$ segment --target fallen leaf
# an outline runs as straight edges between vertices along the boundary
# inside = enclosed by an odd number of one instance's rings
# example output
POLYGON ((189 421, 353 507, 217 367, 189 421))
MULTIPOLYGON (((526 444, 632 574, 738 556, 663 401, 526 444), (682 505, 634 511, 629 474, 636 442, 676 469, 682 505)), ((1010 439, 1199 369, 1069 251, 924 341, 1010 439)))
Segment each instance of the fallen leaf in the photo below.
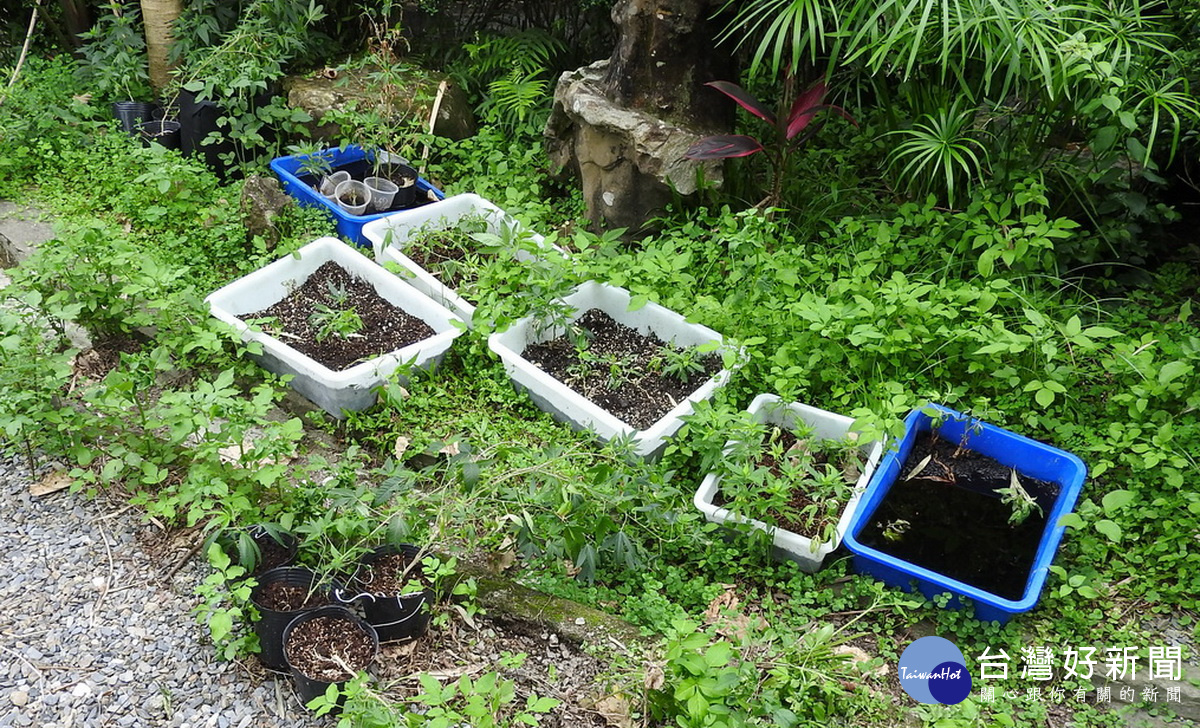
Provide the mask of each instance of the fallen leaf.
POLYGON ((657 665, 651 665, 646 669, 644 686, 649 690, 661 690, 665 683, 665 675, 661 666, 657 665))
POLYGON ((239 467, 243 467, 247 465, 261 467, 286 464, 292 460, 288 457, 262 457, 248 462, 244 462, 248 455, 253 455, 255 442, 247 436, 240 446, 232 445, 218 449, 218 456, 223 462, 239 467))
POLYGON ((453 457, 460 454, 459 443, 456 439, 444 445, 439 451, 438 453, 453 457))
POLYGON ((516 560, 516 555, 511 549, 488 555, 487 560, 492 571, 498 574, 507 570, 515 564, 516 560))
POLYGON ((49 473, 38 482, 30 484, 29 491, 33 497, 40 497, 69 488, 73 481, 66 472, 56 470, 49 473))
POLYGON ((398 643, 393 643, 387 646, 381 646, 381 650, 385 652, 390 657, 408 657, 414 652, 418 644, 417 640, 409 640, 409 641, 398 643))
POLYGON ((903 480, 906 481, 913 479, 918 474, 923 471, 932 459, 932 454, 927 456, 922 460, 920 461, 916 467, 912 469, 909 473, 903 480))
POLYGON ((888 669, 886 665, 881 663, 873 668, 867 669, 867 665, 875 659, 862 649, 853 645, 838 645, 832 649, 833 654, 845 656, 859 668, 864 674, 882 677, 886 675, 888 669))
POLYGON ((443 670, 434 670, 426 673, 431 677, 440 681, 454 679, 482 671, 486 666, 481 664, 459 666, 443 670))
POLYGON ((739 601, 733 590, 735 585, 726 584, 722 584, 723 589, 722 593, 712 600, 706 609, 704 615, 705 622, 708 624, 713 624, 720 620, 723 611, 728 610, 736 611, 739 601))
POLYGON ((478 631, 479 627, 470 613, 461 605, 455 604, 453 608, 464 622, 473 630, 478 631))
POLYGON ((633 728, 634 724, 631 715, 631 709, 628 701, 616 695, 606 697, 596 701, 592 709, 603 717, 609 726, 616 728, 633 728))
POLYGON ((761 617, 756 616, 752 618, 738 609, 740 602, 734 591, 735 585, 723 584, 724 591, 710 602, 704 613, 705 623, 716 626, 718 634, 742 640, 746 639, 752 630, 763 625, 761 617))

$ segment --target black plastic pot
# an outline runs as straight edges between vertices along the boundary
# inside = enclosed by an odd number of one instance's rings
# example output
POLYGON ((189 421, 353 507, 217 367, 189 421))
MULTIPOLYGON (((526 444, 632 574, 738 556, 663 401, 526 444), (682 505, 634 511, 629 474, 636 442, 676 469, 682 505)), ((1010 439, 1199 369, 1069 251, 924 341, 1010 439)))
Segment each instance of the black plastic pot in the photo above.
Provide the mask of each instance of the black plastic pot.
POLYGON ((138 126, 138 132, 144 144, 148 146, 152 143, 157 143, 169 149, 179 150, 181 146, 181 124, 174 120, 142 121, 138 126))
MULTIPOLYGON (((285 671, 289 669, 284 656, 284 630, 297 617, 329 605, 319 605, 291 611, 280 611, 262 607, 261 596, 268 585, 275 583, 282 583, 310 590, 329 597, 332 589, 336 590, 340 585, 322 585, 317 574, 307 569, 295 567, 280 567, 269 571, 258 577, 258 583, 251 592, 251 601, 260 611, 260 619, 255 625, 255 631, 259 638, 260 646, 259 660, 267 667, 274 670, 285 671)), ((328 604, 335 604, 330 597, 328 604)))
POLYGON ((367 622, 376 629, 381 643, 419 638, 427 631, 434 599, 432 591, 427 588, 400 595, 373 592, 370 584, 363 581, 368 567, 381 557, 402 552, 411 559, 416 558, 421 551, 418 547, 406 544, 397 546, 389 545, 377 547, 361 559, 359 567, 348 588, 334 591, 335 598, 344 604, 358 604, 362 609, 367 622))
POLYGON ((400 187, 396 194, 389 209, 393 210, 404 209, 414 206, 418 190, 416 183, 418 172, 410 166, 396 163, 390 163, 381 166, 379 175, 388 178, 400 187))
MULTIPOLYGON (((375 629, 369 624, 355 615, 347 608, 335 605, 318 608, 304 613, 291 621, 283 633, 283 643, 285 647, 293 630, 298 626, 308 621, 321 617, 335 617, 345 621, 347 630, 356 628, 370 637, 374 649, 370 660, 364 665, 349 665, 351 669, 360 670, 365 669, 378 655, 380 641, 375 629)), ((305 704, 317 697, 325 694, 331 684, 343 685, 345 681, 334 683, 310 677, 289 663, 288 668, 295 682, 296 689, 305 704)), ((341 696, 339 696, 339 706, 341 703, 341 696)))
POLYGON ((114 118, 120 121, 123 130, 127 133, 134 135, 138 132, 138 126, 141 122, 152 119, 153 104, 133 101, 114 102, 112 106, 114 118))
MULTIPOLYGON (((217 143, 209 143, 205 141, 211 133, 218 132, 223 137, 229 129, 218 126, 218 121, 226 112, 215 100, 199 100, 195 93, 185 89, 181 91, 178 98, 179 112, 178 118, 181 124, 181 149, 185 156, 200 156, 208 167, 223 177, 227 176, 229 169, 221 157, 233 153, 237 155, 239 148, 234 142, 226 138, 217 143)), ((265 91, 254 97, 252 105, 254 110, 269 104, 274 95, 274 91, 265 91)), ((273 135, 269 129, 263 129, 263 135, 269 142, 273 135)))

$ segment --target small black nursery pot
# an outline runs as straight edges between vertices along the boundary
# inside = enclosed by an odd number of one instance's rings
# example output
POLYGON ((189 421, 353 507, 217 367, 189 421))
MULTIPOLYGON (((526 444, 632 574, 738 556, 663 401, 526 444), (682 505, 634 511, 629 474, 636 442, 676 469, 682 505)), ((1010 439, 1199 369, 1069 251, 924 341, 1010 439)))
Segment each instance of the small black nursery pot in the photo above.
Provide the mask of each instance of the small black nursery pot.
POLYGON ((342 606, 325 606, 302 614, 291 621, 283 633, 284 654, 298 693, 305 704, 326 692, 330 684, 342 685, 360 671, 368 667, 378 654, 379 640, 375 630, 367 623, 342 606))
POLYGON ((323 584, 317 574, 307 569, 295 567, 281 567, 269 571, 258 577, 258 584, 251 592, 251 601, 260 612, 260 619, 254 626, 260 642, 260 661, 268 668, 279 671, 285 671, 289 669, 284 656, 283 637, 286 627, 298 616, 332 604, 331 586, 336 589, 337 585, 323 584))
POLYGON ((426 586, 415 585, 422 577, 420 563, 412 563, 422 554, 418 546, 406 545, 387 545, 376 548, 362 558, 348 588, 335 592, 336 599, 345 604, 360 604, 367 622, 375 628, 382 643, 418 638, 426 633, 434 600, 432 591, 426 586))
POLYGON ((137 135, 139 124, 152 119, 153 104, 133 101, 122 101, 113 103, 112 107, 114 117, 119 120, 122 128, 125 132, 131 135, 137 135))

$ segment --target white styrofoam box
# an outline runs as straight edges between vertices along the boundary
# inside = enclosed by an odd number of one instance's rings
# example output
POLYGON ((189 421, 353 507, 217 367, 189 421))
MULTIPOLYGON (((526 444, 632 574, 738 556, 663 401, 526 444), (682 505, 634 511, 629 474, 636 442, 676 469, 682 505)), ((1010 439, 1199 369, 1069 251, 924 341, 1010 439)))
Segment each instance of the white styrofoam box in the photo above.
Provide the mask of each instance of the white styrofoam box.
MULTIPOLYGON (((825 557, 839 546, 855 509, 882 455, 883 443, 878 440, 861 444, 860 448, 866 459, 861 476, 855 485, 854 494, 841 513, 833 540, 816 545, 807 537, 738 514, 712 504, 721 480, 716 473, 710 473, 704 478, 693 499, 694 504, 710 522, 718 523, 735 522, 748 523, 772 536, 776 553, 797 563, 803 570, 811 573, 819 570, 825 557)), ((768 424, 791 430, 800 422, 807 424, 817 439, 841 439, 848 433, 853 422, 851 418, 799 403, 783 404, 777 395, 763 394, 755 398, 748 409, 756 423, 768 424)), ((731 451, 737 443, 732 441, 726 444, 726 452, 731 451)))
MULTIPOLYGON (((477 195, 468 193, 451 197, 379 219, 363 225, 363 235, 373 246, 376 262, 395 262, 412 275, 411 284, 470 323, 475 310, 474 305, 443 284, 438 278, 404 254, 404 248, 417 234, 430 230, 445 230, 453 228, 460 220, 469 216, 480 216, 486 221, 488 232, 499 234, 503 225, 520 230, 520 223, 489 201, 477 195)), ((545 246, 544 237, 530 232, 530 238, 537 246, 545 246)), ((523 260, 530 256, 526 251, 518 251, 517 258, 523 260)), ((559 254, 565 254, 555 246, 559 254)))
POLYGON ((403 363, 412 362, 417 368, 430 368, 438 363, 455 338, 463 332, 462 321, 444 307, 431 300, 351 247, 333 238, 325 237, 308 244, 292 255, 280 259, 210 294, 206 299, 214 316, 239 330, 243 340, 261 342, 263 352, 253 357, 265 368, 279 375, 293 374, 291 384, 294 389, 336 417, 342 417, 342 410, 356 411, 368 408, 377 400, 375 389, 403 363), (239 317, 265 309, 286 297, 323 264, 333 260, 349 273, 371 284, 380 296, 405 312, 421 319, 435 331, 433 336, 340 371, 333 371, 265 332, 252 329, 239 317))
MULTIPOLYGON (((646 430, 637 430, 523 357, 522 353, 530 345, 551 340, 566 333, 559 327, 539 332, 532 316, 515 321, 505 332, 491 334, 488 346, 500 356, 510 377, 518 387, 528 391, 535 403, 542 409, 580 429, 592 429, 605 442, 620 436, 632 436, 637 454, 644 457, 658 457, 667 441, 683 424, 683 417, 693 412, 693 403, 707 399, 729 379, 730 371, 724 368, 646 430)), ((723 337, 708 327, 687 322, 684 317, 657 304, 649 303, 635 311, 629 311, 632 296, 626 289, 587 281, 562 300, 574 310, 569 320, 576 320, 589 310, 595 308, 644 335, 652 334, 680 349, 717 342, 724 345, 723 337)))

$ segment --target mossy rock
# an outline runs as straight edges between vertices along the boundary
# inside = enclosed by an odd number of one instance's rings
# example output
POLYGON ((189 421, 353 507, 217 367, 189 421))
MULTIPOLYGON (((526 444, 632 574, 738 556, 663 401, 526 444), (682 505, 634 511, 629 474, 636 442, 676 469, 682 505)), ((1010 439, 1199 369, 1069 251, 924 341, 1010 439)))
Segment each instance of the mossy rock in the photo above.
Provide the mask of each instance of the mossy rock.
POLYGON ((379 70, 370 67, 305 76, 289 76, 282 81, 289 107, 306 110, 315 120, 308 125, 314 138, 333 139, 341 134, 337 124, 322 121, 330 111, 376 111, 395 119, 410 118, 417 127, 426 128, 441 81, 447 81, 447 89, 438 108, 434 129, 436 135, 458 140, 474 135, 477 129, 473 111, 464 92, 450 81, 446 75, 418 68, 411 68, 397 72, 399 80, 390 88, 383 90, 370 76, 379 70))

